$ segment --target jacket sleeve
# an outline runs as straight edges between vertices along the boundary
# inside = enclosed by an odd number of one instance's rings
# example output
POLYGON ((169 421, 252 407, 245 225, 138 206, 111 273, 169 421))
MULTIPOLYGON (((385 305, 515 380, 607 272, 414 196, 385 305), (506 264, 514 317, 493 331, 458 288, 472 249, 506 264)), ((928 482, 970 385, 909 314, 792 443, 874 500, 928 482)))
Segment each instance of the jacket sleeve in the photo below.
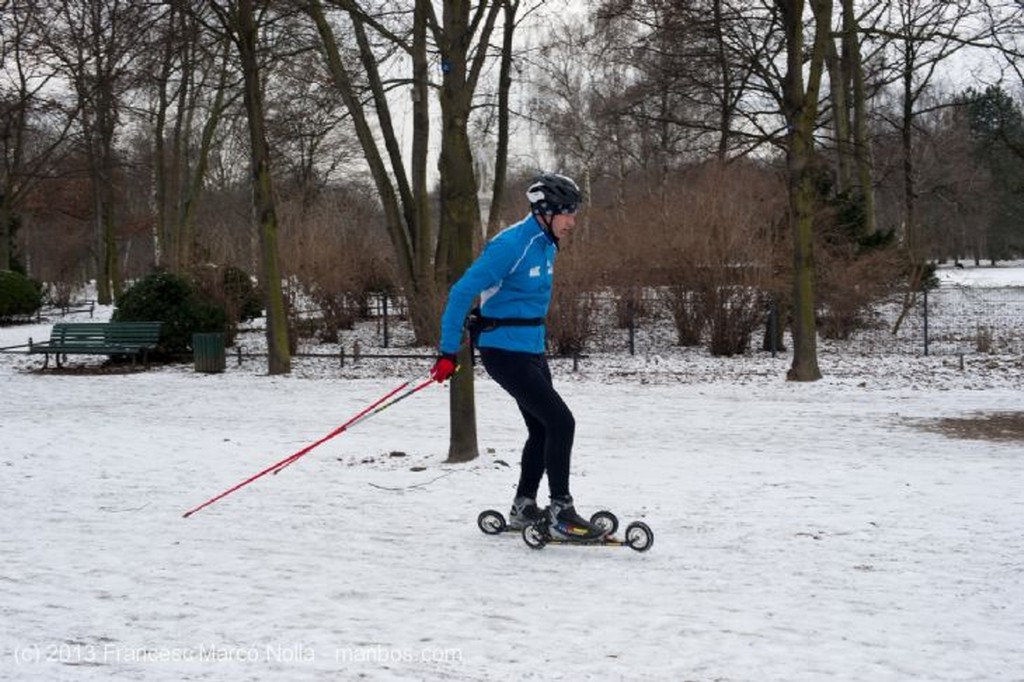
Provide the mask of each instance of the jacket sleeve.
POLYGON ((441 353, 455 353, 460 348, 464 321, 472 306, 473 301, 485 290, 493 287, 508 275, 518 258, 514 240, 497 238, 488 243, 484 251, 455 284, 451 287, 441 322, 441 340, 439 345, 441 353))

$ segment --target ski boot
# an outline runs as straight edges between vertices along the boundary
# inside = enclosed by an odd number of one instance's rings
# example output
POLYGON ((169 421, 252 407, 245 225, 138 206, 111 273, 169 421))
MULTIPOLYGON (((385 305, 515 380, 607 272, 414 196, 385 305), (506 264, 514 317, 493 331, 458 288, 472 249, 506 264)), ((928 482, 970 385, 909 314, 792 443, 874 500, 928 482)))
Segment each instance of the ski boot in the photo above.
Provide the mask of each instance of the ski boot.
POLYGON ((508 528, 512 530, 520 530, 529 525, 536 523, 544 518, 544 512, 539 509, 534 499, 522 496, 517 496, 513 503, 509 515, 508 528))
POLYGON ((586 520, 575 511, 571 497, 564 498, 552 498, 548 513, 548 523, 547 532, 553 539, 565 541, 581 541, 585 542, 599 540, 615 530, 605 525, 586 520))
POLYGON ((498 535, 510 531, 518 531, 538 523, 546 523, 547 517, 546 511, 538 508, 534 499, 518 495, 511 506, 508 522, 500 512, 494 509, 489 509, 480 513, 477 520, 478 526, 483 533, 490 535, 498 535))
POLYGON ((596 512, 588 522, 575 512, 571 498, 565 499, 552 499, 551 506, 545 512, 545 518, 538 522, 523 528, 522 535, 524 542, 533 549, 541 549, 550 544, 584 546, 628 547, 638 552, 645 552, 653 545, 653 532, 645 523, 638 521, 632 522, 626 527, 624 540, 613 536, 618 528, 618 519, 612 512, 603 510, 596 512))

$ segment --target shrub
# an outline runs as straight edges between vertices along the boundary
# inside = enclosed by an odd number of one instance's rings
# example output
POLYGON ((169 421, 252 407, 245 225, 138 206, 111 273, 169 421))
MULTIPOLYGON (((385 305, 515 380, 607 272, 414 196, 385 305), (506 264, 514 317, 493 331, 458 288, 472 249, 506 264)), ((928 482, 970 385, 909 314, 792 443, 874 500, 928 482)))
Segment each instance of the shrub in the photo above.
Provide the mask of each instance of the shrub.
POLYGON ((835 238, 835 227, 830 231, 826 225, 816 253, 818 264, 816 280, 819 318, 819 330, 823 338, 835 340, 847 340, 857 331, 870 327, 873 322, 871 312, 874 305, 897 291, 901 281, 901 270, 904 266, 899 253, 892 246, 892 236, 876 236, 866 237, 855 243, 835 238))
POLYGON ((221 266, 207 264, 196 268, 193 272, 193 280, 195 291, 200 299, 224 311, 226 318, 224 331, 226 335, 226 345, 232 345, 237 334, 239 322, 254 320, 263 314, 263 304, 260 292, 253 283, 252 277, 242 269, 234 266, 221 266))
POLYGON ((615 312, 616 328, 621 329, 635 328, 638 322, 647 318, 651 313, 647 300, 643 297, 643 290, 640 286, 633 285, 615 289, 615 312))
POLYGON ((235 311, 234 318, 240 321, 250 321, 263 315, 263 301, 259 291, 253 284, 252 277, 242 269, 232 266, 228 266, 224 269, 223 278, 224 291, 229 310, 235 311))
POLYGON ((994 336, 992 327, 982 325, 978 325, 975 341, 976 350, 980 353, 991 353, 993 349, 994 336))
POLYGON ((763 320, 763 307, 762 294, 754 288, 739 286, 720 286, 709 289, 706 294, 710 311, 708 322, 710 339, 708 347, 712 355, 728 357, 745 353, 749 349, 751 334, 763 320))
POLYGON ((554 353, 560 356, 572 356, 583 352, 593 333, 596 304, 593 292, 592 269, 588 267, 584 256, 577 252, 560 257, 555 272, 555 285, 552 293, 551 306, 547 319, 547 341, 554 353))
POLYGON ((707 303, 704 298, 699 292, 689 290, 683 285, 675 284, 666 288, 663 293, 663 298, 665 305, 672 317, 676 331, 678 344, 685 347, 692 347, 700 344, 703 331, 707 323, 707 303))
POLYGON ((117 302, 117 307, 112 317, 113 321, 143 321, 150 320, 163 322, 157 355, 165 356, 172 354, 189 352, 192 334, 199 332, 224 332, 226 323, 225 311, 200 294, 191 281, 170 273, 160 272, 145 277, 126 290, 117 302))
POLYGON ((19 317, 29 317, 36 313, 42 305, 42 288, 40 284, 20 273, 8 270, 0 270, 0 319, 19 317))

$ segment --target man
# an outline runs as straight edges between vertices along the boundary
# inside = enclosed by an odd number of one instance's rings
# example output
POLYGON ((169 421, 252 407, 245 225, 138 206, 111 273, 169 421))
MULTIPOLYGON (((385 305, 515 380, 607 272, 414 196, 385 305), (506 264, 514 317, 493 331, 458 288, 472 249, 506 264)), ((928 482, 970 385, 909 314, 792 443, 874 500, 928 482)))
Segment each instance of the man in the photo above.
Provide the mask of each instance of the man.
POLYGON ((463 323, 475 298, 480 295, 480 311, 470 317, 470 330, 487 373, 516 400, 529 432, 523 451, 520 478, 509 521, 511 528, 521 528, 542 519, 545 512, 539 509, 535 501, 542 476, 547 473, 551 504, 547 511, 553 536, 569 539, 595 539, 606 532, 576 514, 569 489, 570 463, 575 427, 574 416, 554 388, 546 357, 544 320, 550 304, 554 261, 560 242, 572 231, 582 195, 574 180, 558 174, 542 174, 531 183, 526 194, 532 211, 527 217, 498 234, 486 246, 483 252, 451 289, 441 323, 440 356, 430 373, 436 381, 443 382, 457 371, 456 354, 461 343, 463 323))

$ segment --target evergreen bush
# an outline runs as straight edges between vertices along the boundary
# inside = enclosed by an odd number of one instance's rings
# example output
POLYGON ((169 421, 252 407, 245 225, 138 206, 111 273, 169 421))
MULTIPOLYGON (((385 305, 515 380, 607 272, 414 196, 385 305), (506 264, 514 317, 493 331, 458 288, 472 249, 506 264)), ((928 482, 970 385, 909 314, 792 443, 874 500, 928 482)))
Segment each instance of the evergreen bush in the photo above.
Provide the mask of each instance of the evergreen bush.
POLYGON ((226 312, 200 293, 190 280, 167 272, 159 272, 141 279, 123 293, 117 302, 117 306, 112 317, 112 321, 162 321, 161 338, 157 353, 161 357, 190 351, 193 333, 214 332, 224 332, 226 323, 226 312))
POLYGON ((27 277, 23 274, 9 270, 0 270, 0 319, 27 317, 34 315, 42 305, 43 297, 41 284, 27 277))

